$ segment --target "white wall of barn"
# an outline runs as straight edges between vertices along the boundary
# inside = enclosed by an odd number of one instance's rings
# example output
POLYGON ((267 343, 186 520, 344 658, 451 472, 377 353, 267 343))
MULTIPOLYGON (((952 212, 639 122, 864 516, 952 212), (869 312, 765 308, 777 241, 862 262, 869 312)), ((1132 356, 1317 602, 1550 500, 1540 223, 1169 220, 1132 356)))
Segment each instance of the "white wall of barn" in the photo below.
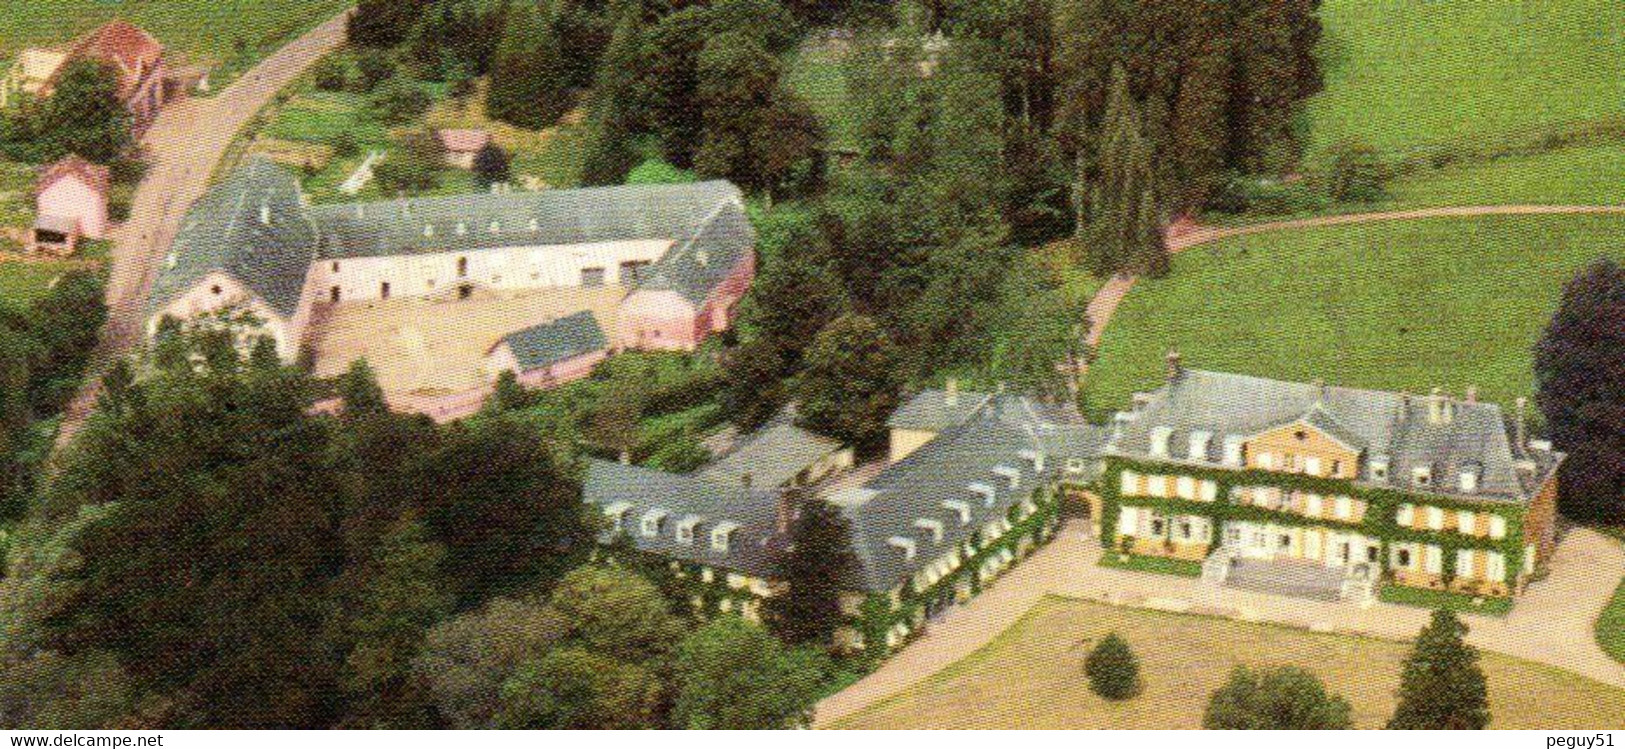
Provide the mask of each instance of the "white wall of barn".
POLYGON ((389 283, 389 298, 439 295, 468 284, 499 290, 517 290, 581 286, 587 270, 601 269, 603 285, 622 284, 622 263, 651 263, 660 258, 671 244, 671 240, 653 239, 570 245, 548 245, 376 257, 323 259, 315 261, 306 282, 320 302, 331 302, 333 288, 339 288, 339 302, 377 300, 383 296, 383 284, 389 283))

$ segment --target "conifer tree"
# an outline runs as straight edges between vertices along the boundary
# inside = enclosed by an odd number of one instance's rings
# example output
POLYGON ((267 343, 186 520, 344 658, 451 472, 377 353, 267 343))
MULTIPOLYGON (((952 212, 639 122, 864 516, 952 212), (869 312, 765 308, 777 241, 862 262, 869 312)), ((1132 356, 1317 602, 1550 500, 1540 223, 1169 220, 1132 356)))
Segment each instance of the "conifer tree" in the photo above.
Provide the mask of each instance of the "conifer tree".
POLYGON ((1079 206, 1078 232, 1084 243, 1091 269, 1096 275, 1129 272, 1158 276, 1166 274, 1168 267, 1167 252, 1161 229, 1162 211, 1157 195, 1152 146, 1144 134, 1141 112, 1129 89, 1125 71, 1119 67, 1115 71, 1102 134, 1098 169, 1091 174, 1088 170, 1079 170, 1079 194, 1088 196, 1079 206))
POLYGON ((852 587, 851 576, 858 571, 858 560, 852 548, 849 525, 838 509, 817 498, 790 498, 797 506, 798 515, 791 525, 789 543, 775 562, 776 576, 787 584, 787 591, 766 600, 767 620, 776 636, 791 644, 831 645, 833 635, 845 622, 840 607, 840 590, 852 587))
POLYGON ((1404 664, 1398 708, 1386 727, 1396 730, 1437 729, 1446 730, 1484 729, 1490 720, 1485 675, 1478 664, 1478 651, 1463 641, 1468 628, 1450 610, 1440 609, 1433 613, 1431 623, 1422 630, 1404 664))
POLYGON ((1141 685, 1137 660, 1126 642, 1113 631, 1101 640, 1085 659, 1085 670, 1090 682, 1091 690, 1107 700, 1125 700, 1139 693, 1141 685))

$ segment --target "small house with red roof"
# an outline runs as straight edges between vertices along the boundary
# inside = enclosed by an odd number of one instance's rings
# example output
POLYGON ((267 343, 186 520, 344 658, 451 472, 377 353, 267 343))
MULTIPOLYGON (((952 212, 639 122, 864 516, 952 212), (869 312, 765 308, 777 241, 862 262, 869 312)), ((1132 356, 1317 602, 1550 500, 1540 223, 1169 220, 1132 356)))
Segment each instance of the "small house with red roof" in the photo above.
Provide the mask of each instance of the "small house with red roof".
POLYGON ((33 251, 61 255, 71 254, 80 238, 100 239, 106 236, 108 221, 108 202, 110 175, 107 167, 91 163, 77 156, 70 156, 42 170, 36 189, 37 219, 30 233, 29 247, 33 251))
POLYGON ((32 49, 22 51, 0 85, 0 106, 6 105, 12 97, 23 93, 44 97, 50 96, 68 63, 83 60, 94 60, 108 65, 117 77, 117 96, 133 116, 133 129, 139 135, 152 122, 167 99, 169 82, 163 47, 151 34, 127 22, 116 20, 104 25, 74 43, 64 51, 32 49))

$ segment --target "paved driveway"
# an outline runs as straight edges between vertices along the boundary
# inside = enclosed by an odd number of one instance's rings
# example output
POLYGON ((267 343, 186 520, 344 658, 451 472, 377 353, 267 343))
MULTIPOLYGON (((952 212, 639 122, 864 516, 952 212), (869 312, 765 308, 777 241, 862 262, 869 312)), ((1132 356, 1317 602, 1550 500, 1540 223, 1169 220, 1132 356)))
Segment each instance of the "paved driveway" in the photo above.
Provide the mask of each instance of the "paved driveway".
POLYGON ((147 155, 148 171, 133 196, 129 219, 113 233, 114 246, 107 292, 109 318, 92 358, 85 385, 68 408, 58 438, 59 447, 71 437, 93 406, 103 372, 141 338, 141 314, 159 264, 176 232, 186 208, 208 189, 210 178, 235 137, 269 101, 315 61, 343 44, 345 13, 332 18, 281 48, 213 97, 181 100, 165 108, 141 141, 147 155))
MULTIPOLYGON (((930 624, 927 633, 887 660, 877 671, 818 704, 815 725, 826 726, 900 691, 976 651, 1014 623, 1042 597, 1051 593, 1124 605, 1190 611, 1332 631, 1402 639, 1413 638, 1430 617, 1425 609, 1380 603, 1364 610, 1352 604, 1322 602, 1218 587, 1193 579, 1100 567, 1096 563, 1102 551, 1097 541, 1086 538, 1080 524, 1069 524, 1055 541, 1021 563, 979 596, 930 624)), ((1506 618, 1463 615, 1471 630, 1468 639, 1475 646, 1563 668, 1611 684, 1625 688, 1625 667, 1609 659, 1596 644, 1592 627, 1625 570, 1625 547, 1601 534, 1583 529, 1570 532, 1558 546, 1548 578, 1532 585, 1506 618)))

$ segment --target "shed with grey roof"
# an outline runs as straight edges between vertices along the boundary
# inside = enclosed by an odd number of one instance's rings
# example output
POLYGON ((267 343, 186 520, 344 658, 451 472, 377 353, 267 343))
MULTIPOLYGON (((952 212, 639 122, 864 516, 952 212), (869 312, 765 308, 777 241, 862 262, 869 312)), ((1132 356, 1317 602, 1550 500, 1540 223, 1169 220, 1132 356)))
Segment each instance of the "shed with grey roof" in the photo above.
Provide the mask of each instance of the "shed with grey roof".
POLYGON ((520 370, 530 370, 546 367, 578 357, 605 350, 608 346, 608 340, 591 311, 581 311, 556 320, 513 332, 500 339, 493 349, 506 345, 512 353, 520 370))

